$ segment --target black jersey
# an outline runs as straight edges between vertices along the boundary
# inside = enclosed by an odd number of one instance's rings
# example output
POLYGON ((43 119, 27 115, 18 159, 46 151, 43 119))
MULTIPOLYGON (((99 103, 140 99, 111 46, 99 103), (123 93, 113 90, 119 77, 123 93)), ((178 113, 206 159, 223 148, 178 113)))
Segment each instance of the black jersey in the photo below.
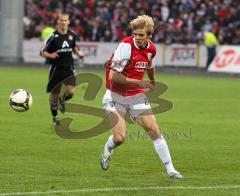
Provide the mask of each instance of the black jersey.
POLYGON ((69 30, 68 30, 66 34, 61 34, 57 31, 53 32, 52 36, 47 40, 46 45, 43 49, 43 51, 48 51, 46 52, 52 53, 57 51, 59 57, 58 57, 54 59, 49 59, 49 63, 54 66, 59 67, 66 67, 73 68, 74 62, 72 55, 72 52, 74 48, 76 45, 76 35, 73 31, 69 30))

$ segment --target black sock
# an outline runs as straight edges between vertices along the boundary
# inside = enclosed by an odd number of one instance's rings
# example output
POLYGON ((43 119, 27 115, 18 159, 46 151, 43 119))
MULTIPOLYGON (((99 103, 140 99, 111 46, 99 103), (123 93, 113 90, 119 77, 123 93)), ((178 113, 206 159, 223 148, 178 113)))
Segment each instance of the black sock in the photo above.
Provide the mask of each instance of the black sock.
POLYGON ((73 94, 68 94, 64 93, 63 97, 65 101, 66 101, 72 98, 73 96, 73 94))
POLYGON ((58 107, 59 106, 55 103, 50 103, 50 109, 53 117, 56 117, 58 113, 57 111, 58 107))

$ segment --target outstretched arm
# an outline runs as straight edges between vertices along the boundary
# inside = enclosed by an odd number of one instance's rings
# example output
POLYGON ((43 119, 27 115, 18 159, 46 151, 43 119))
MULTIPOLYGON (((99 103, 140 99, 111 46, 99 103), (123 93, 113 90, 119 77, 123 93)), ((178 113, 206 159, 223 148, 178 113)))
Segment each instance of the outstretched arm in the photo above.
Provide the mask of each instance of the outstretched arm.
POLYGON ((131 78, 129 78, 124 75, 123 74, 112 69, 111 70, 109 75, 109 79, 114 83, 123 84, 135 84, 142 88, 146 90, 153 90, 153 86, 154 87, 151 82, 139 80, 131 78))

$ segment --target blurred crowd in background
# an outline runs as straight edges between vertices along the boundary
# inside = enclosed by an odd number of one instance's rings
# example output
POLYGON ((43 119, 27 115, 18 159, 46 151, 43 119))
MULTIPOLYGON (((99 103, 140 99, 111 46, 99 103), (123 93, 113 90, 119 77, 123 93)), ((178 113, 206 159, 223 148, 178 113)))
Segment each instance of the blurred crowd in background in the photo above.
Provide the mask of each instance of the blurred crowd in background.
POLYGON ((70 26, 77 34, 80 41, 93 41, 116 42, 131 34, 131 30, 128 24, 130 20, 139 15, 146 14, 153 17, 155 24, 155 32, 152 40, 156 43, 164 43, 168 44, 175 43, 202 43, 204 32, 209 31, 213 32, 217 37, 221 44, 227 44, 240 45, 240 4, 238 0, 118 0, 38 0, 25 0, 25 13, 24 22, 25 38, 27 39, 40 37, 42 30, 48 26, 55 27, 58 13, 65 12, 69 14, 71 22, 70 26))

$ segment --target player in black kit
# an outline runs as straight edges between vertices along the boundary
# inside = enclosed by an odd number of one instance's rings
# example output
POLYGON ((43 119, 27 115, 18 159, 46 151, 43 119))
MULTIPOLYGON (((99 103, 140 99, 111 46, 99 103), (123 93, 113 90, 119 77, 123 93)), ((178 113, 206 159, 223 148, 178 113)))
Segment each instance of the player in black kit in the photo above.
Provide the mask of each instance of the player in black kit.
POLYGON ((49 38, 46 42, 45 46, 41 49, 40 55, 47 58, 51 66, 49 73, 49 81, 47 87, 47 92, 50 92, 49 99, 50 106, 53 117, 53 121, 55 125, 59 125, 60 121, 58 117, 58 101, 59 103, 61 112, 64 113, 65 111, 65 101, 71 99, 75 91, 75 84, 76 80, 74 68, 74 60, 72 56, 72 51, 82 60, 84 59, 84 55, 82 51, 80 51, 76 45, 76 34, 72 31, 68 29, 69 23, 70 23, 68 14, 60 14, 57 22, 58 24, 57 29, 49 38), (60 96, 61 85, 64 83, 66 87, 63 96, 60 96))

